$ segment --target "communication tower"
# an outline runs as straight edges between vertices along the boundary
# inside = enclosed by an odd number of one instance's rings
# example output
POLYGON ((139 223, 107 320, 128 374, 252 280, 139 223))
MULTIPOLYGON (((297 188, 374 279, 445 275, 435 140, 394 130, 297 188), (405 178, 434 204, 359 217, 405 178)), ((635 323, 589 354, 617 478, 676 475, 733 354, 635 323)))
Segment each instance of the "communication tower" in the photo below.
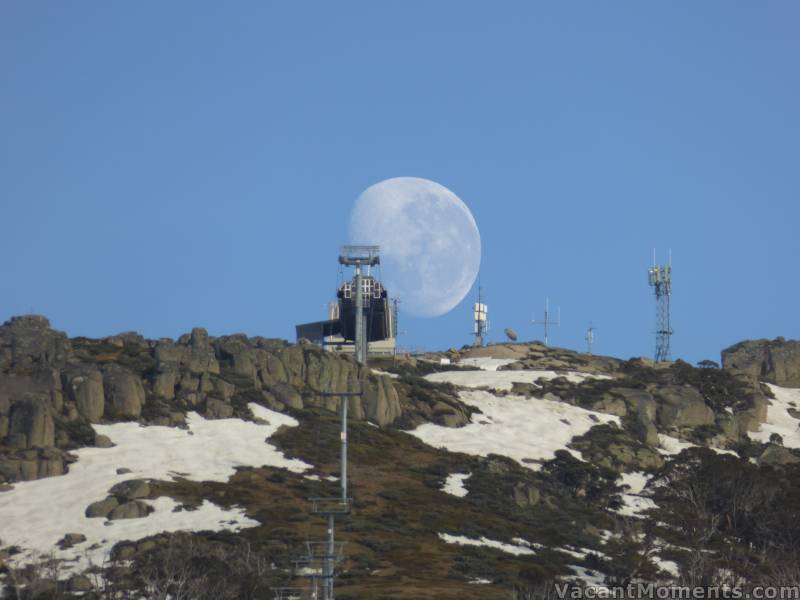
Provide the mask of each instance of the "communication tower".
POLYGON ((594 333, 595 329, 591 321, 586 333, 585 339, 587 343, 587 352, 590 356, 592 353, 592 349, 594 341, 594 333))
POLYGON ((544 342, 545 346, 549 346, 549 326, 554 325, 560 327, 560 307, 558 308, 556 320, 551 320, 549 309, 549 298, 546 298, 546 304, 544 314, 544 319, 540 321, 534 320, 530 321, 536 325, 544 325, 544 342))
POLYGON ((653 265, 648 271, 648 281, 650 286, 654 288, 656 303, 656 337, 655 362, 666 362, 671 360, 670 340, 673 332, 670 319, 671 277, 671 250, 669 256, 669 261, 667 265, 657 265, 654 250, 653 259, 653 265))
POLYGON ((483 346, 485 336, 489 329, 488 312, 488 308, 486 304, 482 303, 482 291, 479 283, 478 294, 478 302, 474 303, 473 312, 473 316, 474 324, 473 329, 474 343, 474 347, 479 347, 483 346))

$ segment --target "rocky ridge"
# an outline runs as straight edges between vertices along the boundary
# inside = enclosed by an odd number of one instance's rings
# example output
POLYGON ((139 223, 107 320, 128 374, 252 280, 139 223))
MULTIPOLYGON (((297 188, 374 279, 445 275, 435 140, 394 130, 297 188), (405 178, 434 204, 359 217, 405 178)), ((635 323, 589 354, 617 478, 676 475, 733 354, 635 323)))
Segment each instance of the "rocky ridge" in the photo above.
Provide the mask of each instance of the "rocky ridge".
POLYGON ((252 401, 278 411, 335 410, 337 399, 321 395, 325 392, 362 390, 362 397, 351 397, 349 407, 351 418, 385 426, 401 422, 410 425, 428 420, 454 425, 466 423, 468 412, 452 394, 422 383, 429 393, 419 394, 414 381, 396 382, 390 377, 364 368, 348 357, 326 352, 310 344, 292 345, 282 340, 236 335, 210 337, 205 329, 197 328, 177 339, 148 340, 131 332, 100 339, 69 338, 62 332, 52 329, 48 320, 40 316, 14 317, 0 327, 0 483, 34 479, 63 473, 71 459, 68 451, 77 447, 109 444, 92 430, 91 424, 129 420, 151 425, 183 426, 187 411, 195 411, 207 418, 251 417, 247 404, 252 401))

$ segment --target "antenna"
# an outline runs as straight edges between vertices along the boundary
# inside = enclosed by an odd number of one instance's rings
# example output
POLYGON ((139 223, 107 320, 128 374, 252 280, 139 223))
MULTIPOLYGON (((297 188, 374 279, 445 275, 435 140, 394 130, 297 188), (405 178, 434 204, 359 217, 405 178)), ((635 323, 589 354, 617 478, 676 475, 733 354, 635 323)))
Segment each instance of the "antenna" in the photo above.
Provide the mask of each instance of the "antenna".
POLYGON ((399 343, 399 336, 406 332, 401 332, 399 328, 399 305, 401 304, 401 300, 398 296, 391 299, 393 307, 392 323, 393 327, 391 334, 395 339, 394 356, 396 359, 399 343))
POLYGON ((544 342, 545 346, 549 346, 549 326, 551 325, 560 326, 560 307, 558 307, 556 320, 554 321, 550 319, 549 304, 549 298, 546 298, 546 302, 544 314, 544 319, 540 321, 533 319, 531 323, 544 326, 544 342))
POLYGON ((479 347, 483 346, 485 336, 489 328, 488 316, 487 318, 488 309, 487 305, 482 302, 482 289, 479 279, 478 292, 478 302, 474 304, 473 317, 474 322, 473 331, 473 335, 475 339, 473 345, 475 347, 479 347))
POLYGON ((591 322, 590 323, 585 336, 585 339, 587 343, 587 352, 590 356, 592 353, 592 349, 594 341, 594 332, 596 329, 591 322))
POLYGON ((656 337, 655 362, 666 362, 671 360, 670 342, 672 333, 670 312, 672 256, 670 248, 668 265, 656 265, 654 249, 654 266, 648 270, 648 281, 650 286, 654 288, 656 303, 656 337))

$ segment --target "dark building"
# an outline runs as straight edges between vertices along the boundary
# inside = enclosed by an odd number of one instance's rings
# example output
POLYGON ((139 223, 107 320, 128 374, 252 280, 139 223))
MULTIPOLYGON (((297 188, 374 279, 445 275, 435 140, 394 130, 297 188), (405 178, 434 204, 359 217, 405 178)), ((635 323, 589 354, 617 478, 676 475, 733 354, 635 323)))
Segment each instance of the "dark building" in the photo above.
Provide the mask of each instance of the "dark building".
MULTIPOLYGON (((330 306, 328 320, 314 322, 296 325, 297 340, 303 338, 337 351, 352 351, 355 338, 356 298, 355 293, 356 282, 354 278, 343 283, 337 291, 337 302, 330 306)), ((367 275, 362 277, 362 292, 366 333, 370 354, 394 353, 395 323, 395 316, 389 301, 387 290, 376 278, 367 275)))

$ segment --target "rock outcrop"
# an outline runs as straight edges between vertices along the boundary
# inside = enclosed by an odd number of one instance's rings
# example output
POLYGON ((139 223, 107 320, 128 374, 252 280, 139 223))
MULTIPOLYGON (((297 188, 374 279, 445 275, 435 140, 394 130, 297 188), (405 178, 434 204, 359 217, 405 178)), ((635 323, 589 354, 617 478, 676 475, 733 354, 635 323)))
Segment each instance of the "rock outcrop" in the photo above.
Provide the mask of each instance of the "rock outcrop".
POLYGON ((139 418, 145 401, 145 392, 141 378, 125 368, 113 363, 106 366, 103 370, 103 378, 104 386, 107 391, 107 401, 110 415, 117 418, 139 418))
POLYGON ((62 385, 69 399, 75 402, 77 412, 91 423, 99 423, 105 414, 105 397, 102 373, 93 365, 73 365, 62 371, 62 385))
POLYGON ((417 398, 414 386, 402 386, 389 377, 364 368, 349 357, 327 352, 308 344, 293 345, 281 340, 235 335, 212 337, 200 327, 177 339, 148 340, 132 331, 101 339, 70 338, 51 328, 47 318, 36 316, 14 317, 0 327, 0 483, 62 473, 69 460, 65 452, 85 445, 110 446, 112 441, 95 433, 90 424, 134 420, 151 425, 184 426, 187 411, 198 411, 207 418, 251 417, 247 404, 255 401, 278 411, 337 410, 339 399, 324 394, 335 391, 362 391, 362 396, 349 398, 350 417, 384 426, 398 423, 405 413, 413 413, 417 423, 429 418, 455 427, 468 421, 465 410, 452 398, 433 407, 428 396, 417 398))
POLYGON ((655 390, 655 394, 658 401, 657 416, 658 424, 664 429, 694 428, 705 425, 711 425, 715 423, 715 413, 706 403, 699 391, 694 387, 687 385, 666 385, 655 390))
POLYGON ((773 340, 749 340, 738 343, 722 351, 721 355, 724 369, 745 375, 752 381, 762 381, 788 387, 800 387, 800 341, 786 340, 780 337, 773 340))

